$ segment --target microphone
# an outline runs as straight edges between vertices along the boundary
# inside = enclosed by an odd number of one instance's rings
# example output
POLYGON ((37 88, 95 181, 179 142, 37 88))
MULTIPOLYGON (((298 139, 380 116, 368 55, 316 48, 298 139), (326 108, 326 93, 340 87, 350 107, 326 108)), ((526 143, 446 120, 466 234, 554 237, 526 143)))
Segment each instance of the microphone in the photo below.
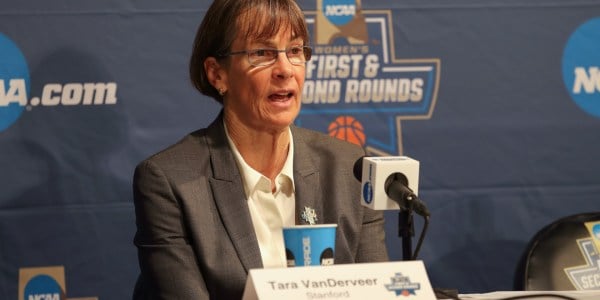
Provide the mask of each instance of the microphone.
POLYGON ((411 210, 420 215, 428 218, 430 214, 424 203, 419 199, 414 191, 418 191, 419 162, 411 158, 404 156, 372 157, 365 157, 363 156, 355 162, 353 171, 356 179, 360 181, 362 186, 361 201, 362 205, 370 208, 374 210, 411 210))

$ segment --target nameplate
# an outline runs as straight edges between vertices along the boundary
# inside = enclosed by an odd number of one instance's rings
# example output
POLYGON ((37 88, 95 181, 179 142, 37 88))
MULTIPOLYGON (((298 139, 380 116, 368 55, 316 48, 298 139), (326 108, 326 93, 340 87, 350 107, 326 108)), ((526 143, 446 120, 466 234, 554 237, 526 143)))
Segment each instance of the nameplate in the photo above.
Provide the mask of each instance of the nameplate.
POLYGON ((249 273, 244 292, 243 300, 296 299, 389 299, 397 299, 400 295, 404 299, 426 300, 436 299, 422 261, 403 261, 395 262, 349 264, 268 269, 252 269, 249 273))

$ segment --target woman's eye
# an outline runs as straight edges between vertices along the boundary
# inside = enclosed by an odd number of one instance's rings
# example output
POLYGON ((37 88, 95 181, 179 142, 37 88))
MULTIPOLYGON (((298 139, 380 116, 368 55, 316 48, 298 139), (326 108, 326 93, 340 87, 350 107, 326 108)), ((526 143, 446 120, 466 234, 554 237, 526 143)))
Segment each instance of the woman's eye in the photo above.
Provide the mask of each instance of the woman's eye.
POLYGON ((262 49, 257 49, 259 50, 254 50, 253 55, 258 56, 265 56, 266 54, 266 50, 262 49))

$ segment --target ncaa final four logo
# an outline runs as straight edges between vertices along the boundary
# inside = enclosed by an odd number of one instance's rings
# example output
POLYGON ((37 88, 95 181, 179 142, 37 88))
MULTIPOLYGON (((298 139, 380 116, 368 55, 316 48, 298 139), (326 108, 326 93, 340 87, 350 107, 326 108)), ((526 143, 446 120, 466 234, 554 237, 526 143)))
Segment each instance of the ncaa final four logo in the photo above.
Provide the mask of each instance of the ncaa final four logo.
POLYGON ((313 56, 306 66, 306 78, 304 87, 301 113, 296 122, 300 126, 307 127, 328 133, 333 136, 363 146, 370 155, 402 155, 401 120, 429 119, 434 109, 438 91, 440 72, 440 58, 420 59, 396 59, 392 21, 392 14, 390 10, 362 10, 361 0, 317 0, 317 11, 304 13, 312 38, 313 56))

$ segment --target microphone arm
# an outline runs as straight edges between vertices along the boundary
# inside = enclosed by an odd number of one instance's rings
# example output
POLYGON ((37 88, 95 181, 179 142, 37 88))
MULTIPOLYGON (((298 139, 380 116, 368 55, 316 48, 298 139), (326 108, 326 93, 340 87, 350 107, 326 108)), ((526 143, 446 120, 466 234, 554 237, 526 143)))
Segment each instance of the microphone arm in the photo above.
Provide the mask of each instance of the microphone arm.
POLYGON ((430 214, 426 206, 414 193, 408 186, 408 181, 405 175, 401 173, 392 173, 386 180, 384 187, 385 191, 388 196, 399 204, 400 208, 398 224, 398 233, 402 240, 402 248, 403 260, 416 260, 424 239, 425 233, 428 227, 430 214), (423 217, 425 221, 416 247, 414 253, 412 250, 412 238, 414 235, 414 226, 413 211, 423 217))
MULTIPOLYGON (((414 193, 408 186, 408 178, 402 173, 397 172, 388 176, 384 184, 384 190, 387 196, 398 204, 400 208, 398 224, 398 233, 402 240, 402 248, 403 260, 416 260, 424 239, 429 223, 430 214, 426 206, 414 193), (413 255, 412 249, 412 238, 414 235, 413 211, 420 215, 424 218, 424 223, 413 255)), ((353 171, 355 178, 362 183, 362 173, 364 157, 360 157, 354 164, 353 171)))

